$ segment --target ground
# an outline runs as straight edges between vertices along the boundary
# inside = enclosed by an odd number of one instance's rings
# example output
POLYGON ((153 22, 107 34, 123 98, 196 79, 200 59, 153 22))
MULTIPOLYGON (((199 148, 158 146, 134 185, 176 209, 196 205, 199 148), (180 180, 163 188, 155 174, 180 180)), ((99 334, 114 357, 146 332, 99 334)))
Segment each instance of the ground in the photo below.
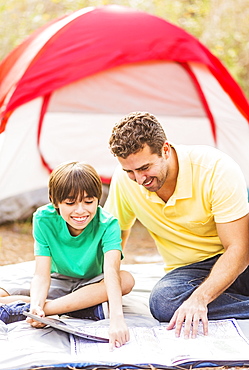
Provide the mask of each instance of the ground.
MULTIPOLYGON (((0 225, 0 265, 14 264, 26 261, 30 261, 34 259, 33 254, 33 241, 31 223, 29 222, 15 222, 10 224, 0 225)), ((137 221, 133 228, 126 248, 124 252, 125 259, 124 257, 123 263, 128 264, 157 262, 161 261, 161 257, 159 255, 152 239, 145 228, 137 221)))

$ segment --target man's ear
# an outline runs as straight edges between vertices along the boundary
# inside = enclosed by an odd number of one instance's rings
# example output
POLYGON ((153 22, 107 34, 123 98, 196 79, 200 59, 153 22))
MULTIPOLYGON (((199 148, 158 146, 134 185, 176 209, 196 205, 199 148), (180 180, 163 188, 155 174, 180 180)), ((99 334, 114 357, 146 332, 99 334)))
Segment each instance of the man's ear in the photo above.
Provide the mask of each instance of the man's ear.
POLYGON ((163 145, 163 153, 166 158, 170 157, 169 156, 170 150, 170 145, 168 141, 165 141, 163 145))

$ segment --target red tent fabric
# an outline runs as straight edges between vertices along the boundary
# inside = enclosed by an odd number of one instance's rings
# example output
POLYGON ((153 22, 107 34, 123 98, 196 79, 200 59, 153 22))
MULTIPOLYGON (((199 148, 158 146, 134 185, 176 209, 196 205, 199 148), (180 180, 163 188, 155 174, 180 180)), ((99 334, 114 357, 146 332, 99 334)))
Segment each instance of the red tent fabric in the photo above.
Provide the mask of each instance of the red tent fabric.
POLYGON ((182 63, 193 61, 206 65, 219 82, 223 88, 230 96, 234 103, 249 122, 249 104, 242 91, 223 65, 214 55, 194 37, 178 27, 162 19, 143 12, 128 8, 113 5, 99 8, 89 8, 50 23, 37 31, 4 60, 0 66, 0 103, 2 107, 0 132, 4 131, 8 118, 12 111, 21 105, 39 96, 48 95, 56 89, 87 76, 119 65, 143 61, 162 60, 170 60, 182 63), (22 62, 22 76, 17 76, 13 71, 19 56, 23 54, 28 49, 31 56, 22 62), (39 50, 32 55, 34 44, 38 42, 47 31, 55 26, 55 30, 46 43, 41 46, 39 50))

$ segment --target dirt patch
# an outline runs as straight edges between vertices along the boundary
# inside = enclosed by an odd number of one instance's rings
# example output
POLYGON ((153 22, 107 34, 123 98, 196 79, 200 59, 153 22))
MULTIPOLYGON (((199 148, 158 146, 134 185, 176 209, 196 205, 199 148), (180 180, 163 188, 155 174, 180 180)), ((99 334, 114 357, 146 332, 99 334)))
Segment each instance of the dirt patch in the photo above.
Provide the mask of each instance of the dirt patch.
MULTIPOLYGON (((33 246, 32 227, 30 222, 17 222, 9 224, 0 225, 0 266, 28 261, 34 260, 33 251, 33 246)), ((155 246, 154 242, 145 228, 137 221, 132 229, 131 234, 124 252, 125 257, 123 261, 124 264, 144 263, 148 263, 161 261, 161 257, 159 255, 155 246)))
POLYGON ((24 223, 12 223, 0 226, 0 265, 5 265, 18 263, 32 260, 34 259, 33 250, 33 240, 31 227, 31 223, 26 222, 24 223))

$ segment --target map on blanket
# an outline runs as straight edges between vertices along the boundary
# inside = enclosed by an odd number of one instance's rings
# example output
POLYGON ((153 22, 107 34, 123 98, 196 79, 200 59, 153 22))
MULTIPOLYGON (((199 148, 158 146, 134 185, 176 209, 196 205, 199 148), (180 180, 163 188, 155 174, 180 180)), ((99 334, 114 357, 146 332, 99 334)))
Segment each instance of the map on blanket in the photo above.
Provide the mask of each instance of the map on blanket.
POLYGON ((24 311, 24 315, 42 323, 46 325, 48 325, 54 328, 82 338, 85 340, 90 341, 95 341, 105 343, 109 343, 109 339, 91 334, 86 332, 83 327, 77 328, 66 323, 61 320, 55 318, 49 317, 40 317, 36 315, 31 314, 30 312, 24 311))
MULTIPOLYGON (((195 339, 184 339, 184 337, 176 338, 174 330, 167 330, 167 324, 162 324, 152 327, 130 327, 130 341, 125 345, 110 352, 106 344, 102 343, 88 343, 82 339, 70 335, 71 345, 71 353, 78 358, 79 361, 85 361, 94 362, 97 357, 99 361, 110 363, 123 363, 137 365, 147 363, 152 365, 175 366, 198 361, 234 361, 238 360, 245 361, 249 361, 249 342, 244 336, 235 319, 209 321, 209 333, 206 337, 202 333, 202 328, 200 324, 198 335, 195 339)), ((104 327, 100 324, 96 326, 92 326, 92 334, 99 335, 106 335, 108 328, 104 327)))

